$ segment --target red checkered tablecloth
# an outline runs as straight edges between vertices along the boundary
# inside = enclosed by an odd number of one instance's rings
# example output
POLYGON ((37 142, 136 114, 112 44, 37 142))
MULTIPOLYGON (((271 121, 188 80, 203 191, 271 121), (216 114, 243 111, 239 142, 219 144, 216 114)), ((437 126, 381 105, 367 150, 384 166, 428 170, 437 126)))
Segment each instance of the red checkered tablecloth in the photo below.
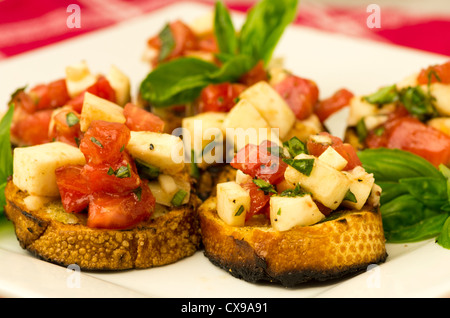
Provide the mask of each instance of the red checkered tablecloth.
MULTIPOLYGON (((25 0, 0 0, 0 59, 4 59, 27 51, 85 33, 94 31, 114 24, 158 9, 176 2, 176 0, 64 0, 60 1, 44 0, 37 1, 25 0), (81 28, 67 28, 67 18, 71 11, 68 11, 69 5, 77 4, 82 12, 81 28)), ((351 7, 335 5, 321 5, 308 2, 301 3, 298 17, 295 23, 323 30, 392 43, 450 56, 450 16, 445 14, 419 14, 379 5, 381 16, 379 27, 369 28, 367 21, 371 13, 367 5, 355 5, 351 7)), ((225 1, 231 9, 244 12, 251 6, 252 1, 225 1)), ((213 4, 213 1, 203 0, 196 0, 200 2, 213 4)))

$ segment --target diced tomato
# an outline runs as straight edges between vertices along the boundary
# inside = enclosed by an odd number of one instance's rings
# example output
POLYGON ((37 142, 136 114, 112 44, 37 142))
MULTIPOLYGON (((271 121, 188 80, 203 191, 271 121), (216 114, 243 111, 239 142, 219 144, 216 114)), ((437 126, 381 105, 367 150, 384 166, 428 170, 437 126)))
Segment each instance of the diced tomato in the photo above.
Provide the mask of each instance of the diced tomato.
POLYGON ((120 229, 126 229, 132 227, 141 222, 148 220, 152 214, 155 204, 155 200, 147 183, 143 183, 139 188, 132 192, 120 195, 113 195, 105 193, 99 193, 95 194, 89 205, 89 210, 88 215, 87 226, 93 228, 120 229))
POLYGON ((448 62, 438 65, 429 66, 428 68, 422 69, 418 76, 417 80, 419 85, 425 85, 429 83, 433 83, 438 82, 445 84, 450 84, 450 60, 448 62))
POLYGON ((81 113, 82 108, 84 100, 84 93, 88 92, 94 95, 112 102, 116 102, 116 95, 115 91, 109 82, 104 76, 100 76, 96 82, 85 90, 84 92, 75 97, 69 100, 66 104, 72 106, 75 111, 81 113))
POLYGON ((164 121, 157 116, 131 103, 127 103, 124 108, 123 113, 126 119, 126 125, 130 130, 135 131, 141 131, 164 132, 164 121))
POLYGON ((252 182, 248 183, 245 183, 241 185, 245 190, 249 191, 250 197, 250 209, 246 215, 246 220, 250 219, 253 216, 259 214, 264 214, 268 218, 270 218, 270 211, 269 207, 270 195, 264 193, 257 185, 252 182))
POLYGON ((264 141, 258 146, 250 144, 240 150, 233 159, 230 164, 233 168, 238 169, 254 178, 256 177, 266 181, 273 185, 277 184, 284 180, 284 173, 288 165, 277 155, 273 154, 273 151, 271 147, 275 147, 276 145, 268 141, 264 141))
POLYGON ((198 39, 198 44, 197 44, 199 52, 200 51, 207 52, 211 52, 213 53, 218 52, 218 47, 216 39, 214 35, 215 34, 209 34, 207 35, 202 37, 198 39))
POLYGON ((81 172, 84 166, 78 165, 70 165, 57 168, 55 171, 57 184, 59 189, 64 210, 70 213, 77 213, 81 212, 88 207, 91 196, 87 186, 87 181, 82 177, 81 172))
POLYGON ((10 103, 14 105, 15 109, 21 108, 22 109, 28 113, 33 113, 37 110, 35 101, 34 101, 30 95, 23 90, 19 90, 19 91, 15 93, 10 103))
POLYGON ((123 152, 130 138, 130 130, 125 125, 118 123, 97 120, 91 122, 91 125, 84 135, 80 143, 80 149, 85 156, 88 164, 98 165, 104 163, 114 164, 122 160, 123 156, 123 152))
POLYGON ((264 66, 264 62, 261 60, 248 72, 243 75, 239 80, 239 82, 247 86, 250 86, 261 81, 266 81, 268 80, 268 76, 267 71, 266 71, 264 66))
POLYGON ((308 118, 313 113, 316 103, 318 102, 319 94, 318 86, 313 81, 293 75, 289 75, 284 79, 274 85, 274 89, 282 96, 293 111, 299 121, 308 118))
POLYGON ((314 111, 317 116, 322 123, 332 114, 338 111, 348 105, 351 99, 354 96, 352 92, 344 88, 335 92, 332 96, 317 103, 314 111))
POLYGON ((210 84, 203 89, 200 95, 199 110, 201 112, 206 112, 210 111, 215 112, 228 112, 233 108, 237 101, 237 99, 241 92, 245 90, 247 86, 242 84, 232 83, 226 83, 214 84, 210 84))
POLYGON ((31 89, 29 93, 32 98, 36 103, 36 109, 39 110, 59 107, 63 106, 68 102, 70 98, 67 90, 66 83, 65 79, 61 79, 48 83, 50 84, 42 84, 38 85, 31 89))
POLYGON ((411 152, 426 159, 437 167, 441 164, 448 164, 450 161, 450 137, 444 133, 419 121, 418 119, 409 116, 396 118, 386 124, 382 129, 384 129, 382 134, 376 134, 373 132, 369 135, 366 141, 367 146, 371 148, 385 147, 388 148, 395 148, 411 152))
POLYGON ((59 141, 78 147, 80 141, 82 137, 82 133, 80 129, 79 121, 81 116, 70 107, 63 107, 58 110, 55 110, 53 114, 53 118, 50 124, 49 131, 49 139, 59 141))
MULTIPOLYGON (((170 23, 169 26, 173 39, 175 43, 169 55, 162 60, 167 61, 184 55, 187 51, 196 50, 198 47, 197 39, 191 28, 181 21, 177 20, 170 23)), ((158 34, 147 41, 149 46, 158 50, 161 49, 162 43, 158 34)), ((158 58, 153 63, 161 62, 158 58)))
POLYGON ((341 139, 326 132, 321 132, 320 135, 327 136, 330 138, 331 143, 323 143, 317 142, 312 138, 308 138, 307 143, 307 149, 309 154, 317 157, 321 155, 328 147, 332 147, 347 161, 347 165, 343 169, 344 171, 351 170, 357 166, 361 166, 361 162, 354 147, 347 143, 343 143, 341 139))
POLYGON ((87 180, 90 191, 94 193, 97 192, 106 192, 112 194, 116 194, 125 193, 137 188, 142 184, 134 162, 129 154, 125 150, 121 153, 122 159, 119 161, 111 162, 106 162, 99 164, 86 164, 83 169, 82 176, 87 180))
POLYGON ((15 108, 13 119, 10 130, 12 137, 18 141, 22 145, 30 146, 51 142, 48 133, 49 125, 52 115, 53 109, 40 110, 30 114, 21 108, 15 108))

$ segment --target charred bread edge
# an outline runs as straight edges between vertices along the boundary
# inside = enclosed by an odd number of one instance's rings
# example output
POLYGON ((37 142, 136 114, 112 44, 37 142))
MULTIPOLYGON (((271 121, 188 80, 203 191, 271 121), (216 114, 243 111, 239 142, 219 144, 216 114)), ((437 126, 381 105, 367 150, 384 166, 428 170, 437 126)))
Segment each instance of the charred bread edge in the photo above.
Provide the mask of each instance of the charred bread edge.
POLYGON ((197 208, 200 201, 195 195, 191 195, 191 199, 189 203, 141 224, 133 229, 123 230, 93 229, 86 226, 80 222, 73 224, 64 223, 47 216, 42 210, 34 211, 27 211, 21 199, 26 195, 10 181, 7 185, 5 190, 6 200, 5 215, 13 223, 15 232, 21 247, 37 257, 52 263, 64 266, 75 264, 84 270, 123 270, 137 268, 148 268, 170 264, 192 255, 201 248, 200 228, 197 213, 197 208))
MULTIPOLYGON (((370 256, 370 259, 357 259, 338 266, 330 266, 325 263, 318 266, 302 264, 297 267, 289 267, 295 255, 292 253, 292 259, 287 261, 283 269, 275 271, 271 264, 276 256, 270 251, 271 241, 264 242, 265 239, 272 240, 274 244, 286 239, 289 234, 275 231, 264 236, 265 231, 255 227, 254 229, 231 227, 222 222, 214 209, 215 205, 215 198, 211 198, 199 207, 199 215, 205 256, 215 265, 225 270, 235 277, 251 283, 267 282, 280 284, 285 287, 291 287, 311 281, 323 281, 341 278, 367 269, 368 265, 383 263, 388 256, 385 247, 385 242, 380 213, 378 209, 370 209, 354 213, 350 212, 329 220, 315 224, 311 227, 325 226, 328 230, 329 226, 336 226, 344 228, 358 220, 362 222, 373 221, 377 228, 373 240, 379 244, 379 251, 370 256), (254 231, 250 235, 245 231, 254 231)), ((311 233, 309 243, 315 248, 320 247, 315 256, 326 255, 327 251, 320 243, 326 242, 326 234, 319 235, 311 233), (316 236, 318 246, 314 245, 314 235, 316 236)), ((298 248, 297 258, 301 258, 301 254, 305 252, 299 249, 306 246, 300 241, 297 246, 292 246, 292 250, 298 248)), ((344 241, 344 236, 334 238, 344 241)), ((300 231, 305 230, 300 227, 300 231)))

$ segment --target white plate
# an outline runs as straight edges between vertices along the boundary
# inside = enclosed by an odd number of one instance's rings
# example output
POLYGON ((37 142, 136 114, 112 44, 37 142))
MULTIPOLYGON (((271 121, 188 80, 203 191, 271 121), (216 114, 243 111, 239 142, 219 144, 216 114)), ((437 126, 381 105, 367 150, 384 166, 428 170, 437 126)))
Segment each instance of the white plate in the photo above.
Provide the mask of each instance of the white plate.
MULTIPOLYGON (((19 247, 10 223, 0 227, 0 296, 9 297, 171 297, 175 298, 220 297, 264 298, 339 297, 450 297, 450 252, 435 244, 433 240, 411 244, 387 244, 389 256, 386 263, 374 267, 363 273, 341 281, 306 285, 291 289, 265 284, 251 284, 235 278, 210 263, 200 250, 193 256, 171 265, 153 269, 118 272, 78 272, 38 260, 19 247)), ((147 39, 158 31, 167 22, 178 18, 190 21, 208 12, 210 7, 194 3, 183 2, 169 6, 145 16, 100 31, 85 35, 0 62, 0 105, 6 105, 10 95, 16 88, 64 77, 65 66, 85 59, 94 72, 106 72, 111 64, 115 64, 131 77, 134 93, 149 69, 140 59, 147 39)), ((357 94, 369 93, 381 86, 396 82, 425 66, 446 61, 446 57, 408 49, 326 33, 303 27, 292 26, 285 33, 275 52, 275 56, 284 57, 286 66, 297 74, 314 80, 318 83, 322 97, 328 96, 340 87, 346 87, 357 94)), ((242 20, 242 15, 237 14, 237 23, 242 20)))

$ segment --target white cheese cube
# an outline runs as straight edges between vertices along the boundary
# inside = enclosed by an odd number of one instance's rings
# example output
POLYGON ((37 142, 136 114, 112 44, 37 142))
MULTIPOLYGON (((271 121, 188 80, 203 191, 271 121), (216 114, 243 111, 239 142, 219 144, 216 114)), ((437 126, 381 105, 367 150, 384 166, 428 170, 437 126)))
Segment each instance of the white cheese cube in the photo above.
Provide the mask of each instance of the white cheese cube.
POLYGON ((194 19, 190 24, 189 22, 189 27, 191 28, 192 32, 198 36, 203 36, 211 33, 214 29, 214 12, 210 12, 194 19))
POLYGON ((240 170, 237 170, 236 173, 236 180, 235 178, 236 183, 240 184, 240 185, 252 182, 253 179, 252 178, 250 175, 246 174, 240 170))
POLYGON ((232 180, 228 182, 220 183, 217 186, 217 212, 220 218, 227 224, 233 226, 243 226, 245 223, 246 214, 250 208, 250 196, 248 192, 238 184, 232 180))
POLYGON ((59 196, 59 190, 56 181, 55 169, 62 166, 69 165, 80 165, 85 164, 85 158, 81 151, 77 148, 62 142, 54 142, 50 143, 22 148, 19 147, 14 149, 13 164, 14 173, 13 174, 13 183, 20 189, 27 192, 31 195, 52 197, 59 196))
POLYGON ((434 118, 428 121, 427 124, 428 125, 448 135, 450 135, 450 117, 436 117, 438 118, 434 118))
POLYGON ((127 146, 127 149, 133 158, 139 159, 146 163, 160 168, 161 172, 173 175, 183 170, 185 166, 183 141, 179 137, 164 133, 141 131, 131 131, 130 141, 127 146))
POLYGON ((91 73, 87 64, 85 61, 82 61, 73 65, 67 66, 65 70, 66 76, 66 85, 69 96, 73 98, 83 92, 97 81, 97 76, 91 73))
POLYGON ((362 96, 355 96, 349 101, 350 110, 347 124, 350 126, 356 126, 359 121, 363 118, 367 116, 375 115, 378 113, 378 109, 377 105, 368 102, 364 100, 362 96))
POLYGON ((342 172, 347 176, 350 181, 350 190, 353 194, 355 198, 356 202, 352 202, 348 200, 343 200, 342 204, 347 207, 353 209, 357 210, 361 210, 364 205, 367 201, 371 193, 375 181, 373 175, 366 172, 363 167, 357 166, 353 170, 342 172))
POLYGON ((184 141, 190 141, 190 144, 186 144, 185 147, 189 146, 196 151, 196 153, 204 149, 208 144, 214 140, 217 142, 223 142, 225 134, 225 130, 223 124, 226 114, 221 112, 205 112, 194 116, 182 118, 183 138, 184 141), (190 134, 187 137, 186 134, 190 134))
POLYGON ((279 136, 282 140, 288 133, 293 126, 296 120, 296 116, 286 102, 270 84, 264 81, 261 81, 251 86, 242 92, 239 97, 250 102, 258 111, 271 127, 279 129, 279 136))
POLYGON ((83 132, 87 131, 92 121, 97 120, 101 120, 109 122, 125 123, 126 119, 123 113, 123 108, 118 105, 107 100, 99 97, 88 92, 86 92, 84 96, 84 100, 81 114, 80 115, 80 128, 83 132))
POLYGON ((116 103, 120 106, 124 107, 126 103, 130 102, 131 98, 130 93, 130 81, 128 77, 120 70, 116 66, 112 65, 110 68, 109 72, 106 77, 106 78, 115 92, 116 98, 116 103))
MULTIPOLYGON (((434 105, 438 113, 443 116, 450 116, 450 85, 448 84, 444 84, 437 82, 430 84, 430 90, 431 94, 435 99, 434 105)), ((427 87, 423 87, 423 91, 427 91, 427 87)))
POLYGON ((330 146, 318 157, 318 159, 334 168, 335 169, 340 171, 347 165, 348 161, 339 154, 334 148, 330 146))
POLYGON ((305 196, 290 197, 272 196, 270 199, 270 218, 272 227, 278 231, 285 231, 297 226, 306 226, 314 224, 325 218, 325 216, 320 211, 310 195, 303 195, 305 196))
POLYGON ((350 180, 343 173, 320 161, 316 157, 304 154, 300 154, 294 158, 297 159, 314 159, 314 164, 309 176, 300 172, 291 166, 288 167, 285 172, 285 179, 292 184, 299 184, 302 188, 311 193, 314 199, 320 202, 325 206, 334 210, 341 204, 350 186, 350 180))
POLYGON ((162 188, 166 193, 173 194, 177 191, 177 185, 173 177, 169 175, 164 174, 160 174, 158 177, 158 181, 160 184, 162 188))

